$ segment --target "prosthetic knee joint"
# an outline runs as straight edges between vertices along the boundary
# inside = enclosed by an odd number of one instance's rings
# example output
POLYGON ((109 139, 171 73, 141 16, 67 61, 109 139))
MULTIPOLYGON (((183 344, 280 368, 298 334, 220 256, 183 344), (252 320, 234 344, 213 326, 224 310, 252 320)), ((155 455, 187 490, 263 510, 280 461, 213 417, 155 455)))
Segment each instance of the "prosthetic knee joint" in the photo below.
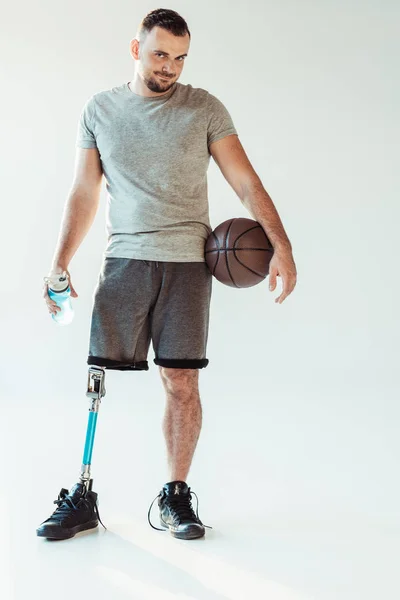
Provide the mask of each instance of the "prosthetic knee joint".
POLYGON ((88 382, 86 395, 89 399, 89 413, 85 444, 80 478, 80 482, 84 484, 88 492, 92 487, 92 481, 90 473, 93 447, 96 429, 97 421, 101 398, 105 396, 105 372, 104 368, 94 365, 90 365, 88 375, 88 382))

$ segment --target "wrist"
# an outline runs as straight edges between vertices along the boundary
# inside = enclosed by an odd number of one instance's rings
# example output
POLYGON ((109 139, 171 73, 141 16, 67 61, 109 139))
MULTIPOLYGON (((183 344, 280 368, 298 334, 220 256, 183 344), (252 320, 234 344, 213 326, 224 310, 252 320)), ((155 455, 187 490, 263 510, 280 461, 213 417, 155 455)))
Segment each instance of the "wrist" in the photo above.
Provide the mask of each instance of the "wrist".
POLYGON ((290 243, 281 243, 273 245, 274 249, 274 252, 278 253, 276 254, 289 253, 287 252, 292 253, 292 248, 290 243))
POLYGON ((63 272, 68 270, 68 266, 62 263, 54 263, 51 265, 50 272, 51 273, 63 273, 63 272))

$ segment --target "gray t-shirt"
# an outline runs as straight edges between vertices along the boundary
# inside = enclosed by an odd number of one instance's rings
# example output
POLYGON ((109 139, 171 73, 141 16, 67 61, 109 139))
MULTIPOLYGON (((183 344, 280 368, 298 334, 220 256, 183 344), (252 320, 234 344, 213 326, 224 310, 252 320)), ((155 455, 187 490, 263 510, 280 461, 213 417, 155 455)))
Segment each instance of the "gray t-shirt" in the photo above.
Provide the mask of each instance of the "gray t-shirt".
POLYGON ((76 145, 83 148, 98 148, 106 183, 107 196, 106 225, 108 241, 104 256, 160 261, 187 262, 204 261, 204 244, 211 231, 207 190, 207 172, 211 155, 208 148, 211 143, 224 137, 237 133, 229 113, 220 100, 205 90, 176 82, 166 95, 155 97, 143 97, 132 92, 127 83, 95 94, 88 99, 80 115, 76 145))

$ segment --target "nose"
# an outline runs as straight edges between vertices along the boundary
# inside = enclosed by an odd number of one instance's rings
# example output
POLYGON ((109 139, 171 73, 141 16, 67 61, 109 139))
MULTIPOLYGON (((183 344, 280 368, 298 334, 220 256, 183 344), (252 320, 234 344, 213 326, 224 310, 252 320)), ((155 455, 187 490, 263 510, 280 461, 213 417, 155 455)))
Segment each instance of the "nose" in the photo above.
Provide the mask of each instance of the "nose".
POLYGON ((162 69, 162 73, 168 76, 172 75, 173 73, 173 67, 172 69, 173 63, 173 59, 168 59, 166 56, 166 60, 163 62, 162 69))

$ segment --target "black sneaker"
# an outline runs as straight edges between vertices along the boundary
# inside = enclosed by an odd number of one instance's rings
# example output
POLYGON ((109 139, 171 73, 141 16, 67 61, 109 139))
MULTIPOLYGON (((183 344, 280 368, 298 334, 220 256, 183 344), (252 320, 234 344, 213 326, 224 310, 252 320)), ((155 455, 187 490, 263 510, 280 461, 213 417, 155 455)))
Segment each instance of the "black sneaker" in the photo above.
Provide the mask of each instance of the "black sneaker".
POLYGON ((173 481, 164 485, 158 496, 153 500, 148 513, 148 520, 150 525, 155 529, 161 531, 169 529, 173 537, 181 539, 193 539, 205 536, 205 527, 212 529, 212 527, 205 525, 200 521, 199 516, 194 513, 191 503, 191 497, 192 493, 196 496, 198 508, 198 500, 197 496, 184 481, 173 481), (157 497, 160 514, 160 523, 163 529, 159 529, 152 524, 150 520, 150 511, 157 497))
POLYGON ((47 538, 59 540, 71 538, 78 532, 98 527, 98 522, 101 521, 98 511, 97 502, 97 494, 91 490, 87 491, 83 483, 76 483, 69 493, 67 489, 62 488, 59 494, 58 499, 53 502, 58 506, 51 516, 39 526, 36 532, 38 536, 47 538))

